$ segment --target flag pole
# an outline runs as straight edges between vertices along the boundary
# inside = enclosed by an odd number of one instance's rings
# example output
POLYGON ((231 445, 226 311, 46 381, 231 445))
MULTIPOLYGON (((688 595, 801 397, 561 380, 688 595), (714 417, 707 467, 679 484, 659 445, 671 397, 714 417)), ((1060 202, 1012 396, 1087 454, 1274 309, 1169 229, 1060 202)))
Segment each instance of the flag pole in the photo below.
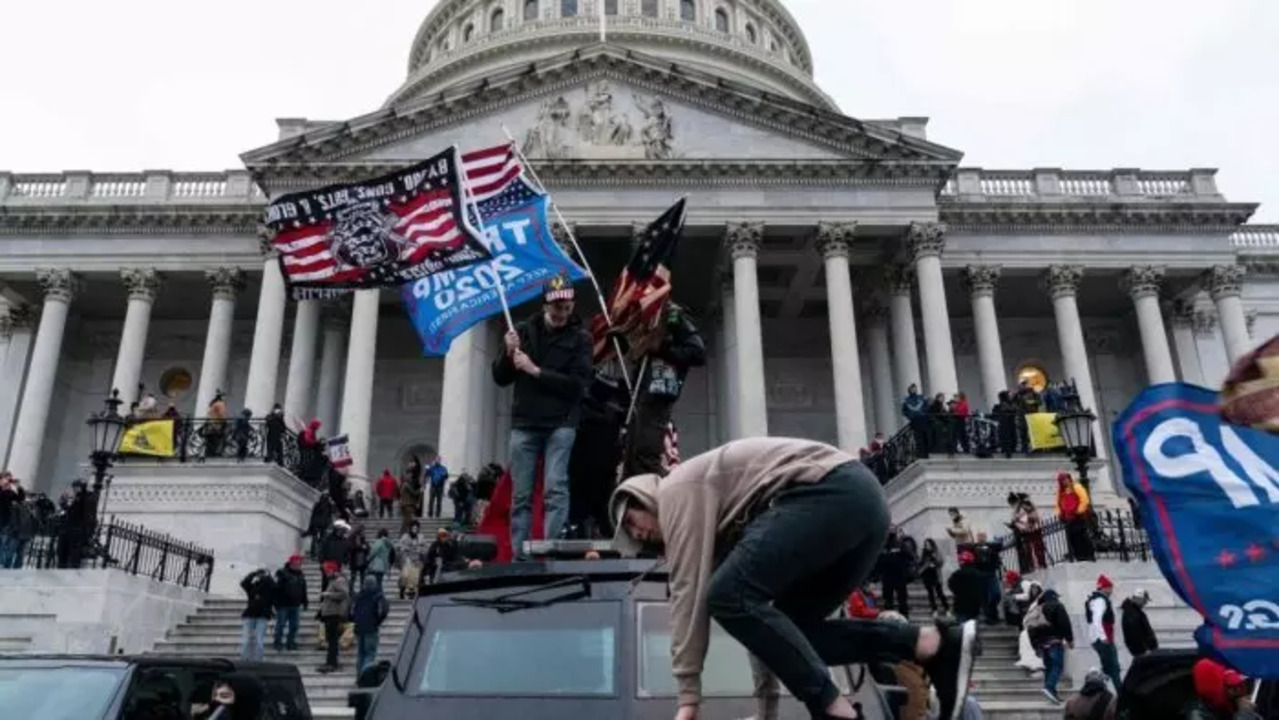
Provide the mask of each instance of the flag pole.
MULTIPOLYGON (((561 212, 557 204, 552 199, 550 204, 556 220, 564 230, 594 290, 606 323, 610 329, 614 326, 609 309, 600 285, 592 267, 581 247, 571 226, 561 212)), ((505 124, 500 125, 522 167, 541 190, 549 196, 544 185, 505 124)), ((618 361, 623 380, 629 391, 634 387, 629 375, 624 354, 618 339, 613 337, 612 342, 618 361)))
MULTIPOLYGON (((467 204, 474 208, 479 231, 487 238, 487 228, 482 214, 478 206, 465 169, 461 162, 460 151, 454 146, 455 155, 458 169, 458 176, 462 185, 467 204)), ((495 260, 491 259, 487 264, 493 275, 498 295, 506 322, 508 331, 515 332, 515 327, 504 287, 504 282, 501 274, 495 266, 495 260)))

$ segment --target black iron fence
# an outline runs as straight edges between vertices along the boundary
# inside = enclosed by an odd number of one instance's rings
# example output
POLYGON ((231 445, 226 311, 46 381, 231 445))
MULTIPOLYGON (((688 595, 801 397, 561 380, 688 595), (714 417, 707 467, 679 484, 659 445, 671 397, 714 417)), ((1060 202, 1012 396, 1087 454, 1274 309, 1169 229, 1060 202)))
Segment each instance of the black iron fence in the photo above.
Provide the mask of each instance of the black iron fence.
POLYGON ((1087 518, 1067 523, 1059 517, 1053 517, 1042 524, 1039 530, 1009 535, 1003 538, 1001 554, 1004 569, 1015 569, 1024 574, 1063 563, 1102 560, 1125 562, 1144 561, 1151 559, 1150 540, 1144 528, 1129 511, 1103 510, 1090 513, 1087 518))
POLYGON ((67 515, 57 515, 43 519, 34 519, 16 538, 16 545, 7 565, 12 568, 57 569, 114 568, 165 583, 208 590, 214 566, 213 552, 196 544, 179 540, 169 535, 118 520, 114 517, 97 529, 70 522, 67 515))
POLYGON ((247 419, 220 419, 179 417, 147 420, 131 420, 131 428, 144 423, 159 423, 158 432, 166 433, 165 424, 172 423, 171 450, 161 441, 159 451, 151 449, 144 453, 132 452, 127 445, 122 445, 122 452, 116 463, 141 460, 156 461, 173 460, 183 463, 197 463, 212 460, 227 460, 245 463, 274 463, 300 477, 304 458, 298 444, 298 435, 285 427, 272 429, 266 420, 257 418, 247 419))

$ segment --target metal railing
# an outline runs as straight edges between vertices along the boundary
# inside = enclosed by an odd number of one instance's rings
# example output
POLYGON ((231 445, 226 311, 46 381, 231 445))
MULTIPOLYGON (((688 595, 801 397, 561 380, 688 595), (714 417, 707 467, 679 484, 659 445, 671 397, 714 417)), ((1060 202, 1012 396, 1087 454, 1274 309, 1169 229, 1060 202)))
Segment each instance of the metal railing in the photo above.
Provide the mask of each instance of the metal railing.
POLYGON ((944 413, 930 415, 920 421, 903 427, 877 451, 868 457, 866 464, 885 484, 916 461, 936 456, 968 455, 985 458, 1001 455, 1048 455, 1066 454, 1064 449, 1028 451, 1025 444, 1026 438, 1019 427, 1018 415, 975 414, 962 417, 944 413))
POLYGON ((137 576, 144 576, 159 582, 208 591, 214 567, 214 553, 210 550, 140 526, 120 521, 113 516, 100 528, 75 526, 62 514, 34 521, 31 533, 23 533, 18 550, 16 568, 52 569, 95 569, 116 568, 137 576))
POLYGON ((247 463, 275 463, 300 478, 305 478, 304 467, 307 460, 299 446, 298 435, 286 427, 276 435, 268 431, 266 419, 254 418, 246 420, 177 417, 152 419, 133 418, 130 424, 171 421, 173 425, 173 454, 169 456, 122 454, 116 464, 126 464, 143 460, 150 462, 176 461, 182 463, 200 463, 213 460, 247 463))
POLYGON ((1015 533, 1001 538, 1001 557, 1004 569, 1017 569, 1023 574, 1065 563, 1101 560, 1125 562, 1143 562, 1151 559, 1150 540, 1144 528, 1131 512, 1119 510, 1103 510, 1090 513, 1087 519, 1080 520, 1073 526, 1059 517, 1053 517, 1043 523, 1037 532, 1015 533))

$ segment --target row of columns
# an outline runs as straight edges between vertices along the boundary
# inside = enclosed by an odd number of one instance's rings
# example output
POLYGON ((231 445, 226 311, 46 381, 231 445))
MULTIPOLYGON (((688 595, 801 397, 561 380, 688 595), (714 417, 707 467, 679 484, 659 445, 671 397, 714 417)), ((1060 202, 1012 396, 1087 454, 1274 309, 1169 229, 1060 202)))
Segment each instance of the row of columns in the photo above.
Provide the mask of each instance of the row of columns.
MULTIPOLYGON (((890 306, 872 302, 865 312, 875 415, 883 431, 897 427, 899 395, 910 385, 923 386, 911 293, 918 285, 927 369, 927 392, 953 395, 959 388, 941 261, 945 243, 944 226, 937 223, 912 223, 906 237, 911 263, 889 267, 885 274, 890 306), (891 350, 888 326, 891 321, 891 350)), ((725 238, 732 264, 732 292, 724 296, 724 347, 727 398, 727 435, 734 438, 767 435, 768 429, 756 263, 764 232, 762 223, 729 224, 725 238)), ((815 243, 824 261, 839 446, 851 451, 865 446, 868 441, 849 256, 856 223, 820 223, 815 243)), ((1042 273, 1041 285, 1051 299, 1065 374, 1077 384, 1083 406, 1096 411, 1098 407, 1076 295, 1085 272, 1082 265, 1052 265, 1042 273)), ((994 299, 1001 272, 999 266, 975 265, 963 268, 960 278, 971 300, 979 366, 986 408, 996 404, 1000 392, 1009 388, 994 299)), ((1174 382, 1177 377, 1159 298, 1164 269, 1157 266, 1137 266, 1123 273, 1120 283, 1134 302, 1150 384, 1174 382)), ((1239 266, 1212 267, 1202 280, 1217 306, 1231 363, 1249 351, 1250 339, 1240 297, 1244 270, 1239 266)))

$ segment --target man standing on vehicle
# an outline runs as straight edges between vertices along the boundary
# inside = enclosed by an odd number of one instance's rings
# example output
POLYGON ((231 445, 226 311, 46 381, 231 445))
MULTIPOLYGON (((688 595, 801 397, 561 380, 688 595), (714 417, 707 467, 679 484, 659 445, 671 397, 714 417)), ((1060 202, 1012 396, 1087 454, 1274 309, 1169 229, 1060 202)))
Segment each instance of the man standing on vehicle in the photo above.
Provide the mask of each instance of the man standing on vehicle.
POLYGON ((836 447, 808 440, 775 437, 738 440, 683 462, 663 479, 651 474, 629 478, 616 490, 609 505, 618 528, 614 541, 621 554, 633 556, 646 546, 664 546, 671 587, 672 667, 680 691, 676 720, 696 720, 701 699, 701 679, 713 618, 752 654, 761 719, 776 716, 778 679, 806 706, 814 719, 859 717, 831 679, 829 666, 900 660, 915 661, 931 677, 939 695, 942 720, 958 720, 969 688, 977 642, 975 621, 958 626, 936 624, 919 627, 874 621, 831 619, 832 613, 871 573, 888 534, 891 518, 880 484, 870 471, 836 447))
POLYGON ((511 543, 517 559, 523 559, 524 542, 530 537, 533 494, 539 457, 543 457, 544 499, 544 538, 559 538, 570 514, 568 465, 575 438, 583 395, 593 376, 591 338, 573 312, 575 293, 570 278, 562 275, 551 278, 544 286, 544 310, 505 334, 505 352, 492 363, 494 382, 503 387, 514 385, 510 458, 513 492, 511 515, 511 543))

